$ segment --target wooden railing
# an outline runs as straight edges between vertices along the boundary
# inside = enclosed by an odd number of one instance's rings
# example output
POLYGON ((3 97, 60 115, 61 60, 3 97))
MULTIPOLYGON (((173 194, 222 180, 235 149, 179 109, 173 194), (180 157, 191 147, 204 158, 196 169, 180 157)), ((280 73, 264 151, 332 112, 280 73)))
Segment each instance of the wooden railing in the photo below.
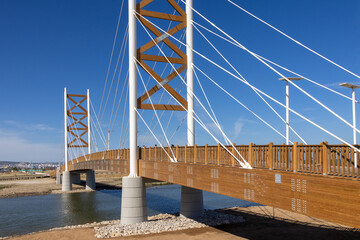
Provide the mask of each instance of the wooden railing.
MULTIPOLYGON (((170 161, 169 156, 173 158, 175 157, 178 162, 219 165, 226 166, 241 166, 234 157, 241 159, 238 153, 254 168, 272 169, 297 172, 360 178, 359 167, 355 167, 354 161, 356 157, 359 166, 360 157, 360 153, 355 153, 354 149, 346 145, 330 145, 325 142, 318 145, 306 145, 295 143, 292 145, 275 145, 272 143, 265 145, 256 145, 252 143, 248 145, 234 145, 224 146, 229 150, 227 151, 220 145, 211 146, 207 145, 203 146, 175 146, 162 148, 158 147, 139 148, 138 154, 140 159, 151 161, 170 161)), ((99 152, 83 156, 76 158, 69 162, 69 171, 73 165, 80 162, 99 160, 129 160, 129 149, 112 150, 99 152)), ((62 166, 60 171, 64 171, 64 166, 62 166)), ((360 146, 356 144, 355 148, 359 148, 360 146)))
MULTIPOLYGON (((165 147, 165 151, 162 147, 145 147, 140 150, 142 160, 157 161, 170 161, 169 157, 176 158, 178 162, 208 164, 230 166, 240 166, 239 162, 228 152, 231 152, 237 159, 241 159, 237 151, 254 168, 274 169, 278 170, 318 174, 360 178, 359 167, 355 168, 354 161, 356 157, 359 166, 360 154, 355 153, 354 149, 346 145, 330 145, 325 142, 318 145, 306 145, 295 143, 292 145, 275 145, 272 143, 265 145, 256 145, 251 143, 247 145, 224 146, 229 150, 227 151, 219 145, 213 146, 179 146, 165 147)), ((357 144, 355 147, 360 148, 357 144)))

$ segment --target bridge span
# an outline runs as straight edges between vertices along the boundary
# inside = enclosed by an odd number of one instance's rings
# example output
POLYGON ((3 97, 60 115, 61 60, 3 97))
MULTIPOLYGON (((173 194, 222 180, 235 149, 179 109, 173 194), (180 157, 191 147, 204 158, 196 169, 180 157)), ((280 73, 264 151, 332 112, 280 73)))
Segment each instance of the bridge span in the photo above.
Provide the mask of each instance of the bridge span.
MULTIPOLYGON (((359 169, 354 166, 354 157, 360 158, 348 145, 330 145, 325 142, 318 145, 275 145, 271 143, 267 145, 235 145, 236 149, 254 169, 247 169, 241 168, 235 158, 219 145, 215 146, 176 146, 164 148, 154 147, 138 148, 139 176, 152 179, 178 184, 191 188, 208 191, 279 208, 330 221, 354 227, 359 228, 360 206, 359 202, 360 192, 360 176, 359 169), (172 150, 176 157, 176 162, 168 156, 172 150)), ((68 166, 69 172, 74 172, 94 170, 106 170, 112 172, 129 174, 129 149, 118 149, 90 154, 71 160, 68 166)), ((236 152, 232 146, 226 146, 237 157, 236 152)), ((59 171, 64 172, 64 165, 59 171)))

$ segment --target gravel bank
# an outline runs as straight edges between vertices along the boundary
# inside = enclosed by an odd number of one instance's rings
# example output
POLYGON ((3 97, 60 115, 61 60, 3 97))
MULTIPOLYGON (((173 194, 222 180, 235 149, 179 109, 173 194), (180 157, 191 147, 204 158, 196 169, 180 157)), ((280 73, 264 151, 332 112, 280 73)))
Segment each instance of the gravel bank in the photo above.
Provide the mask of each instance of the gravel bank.
POLYGON ((185 229, 200 228, 208 226, 216 226, 226 224, 230 224, 242 222, 245 220, 240 216, 237 216, 210 210, 205 210, 204 214, 199 218, 195 220, 187 218, 169 214, 160 214, 155 216, 149 217, 147 222, 140 223, 129 225, 123 225, 120 223, 112 225, 103 226, 99 227, 94 227, 95 237, 100 238, 107 238, 123 236, 130 236, 148 234, 164 232, 181 230, 185 229))

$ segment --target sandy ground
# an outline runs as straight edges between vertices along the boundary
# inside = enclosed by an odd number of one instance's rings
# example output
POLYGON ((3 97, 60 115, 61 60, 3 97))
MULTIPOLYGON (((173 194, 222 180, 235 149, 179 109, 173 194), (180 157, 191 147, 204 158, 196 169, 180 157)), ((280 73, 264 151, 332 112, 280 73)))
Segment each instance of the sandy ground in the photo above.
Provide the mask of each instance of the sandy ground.
MULTIPOLYGON (((262 207, 236 208, 225 210, 230 213, 240 215, 244 217, 246 222, 232 225, 225 225, 217 227, 209 227, 198 229, 192 229, 156 234, 126 237, 111 238, 115 240, 123 239, 126 240, 134 239, 138 240, 142 239, 147 240, 188 239, 193 240, 202 239, 211 240, 244 239, 323 239, 330 240, 335 239, 360 239, 360 230, 350 229, 340 225, 319 220, 283 210, 275 209, 273 216, 273 207, 264 206, 262 207)), ((31 234, 9 238, 12 240, 46 240, 50 239, 55 240, 95 240, 93 228, 79 228, 77 229, 50 231, 31 234)))

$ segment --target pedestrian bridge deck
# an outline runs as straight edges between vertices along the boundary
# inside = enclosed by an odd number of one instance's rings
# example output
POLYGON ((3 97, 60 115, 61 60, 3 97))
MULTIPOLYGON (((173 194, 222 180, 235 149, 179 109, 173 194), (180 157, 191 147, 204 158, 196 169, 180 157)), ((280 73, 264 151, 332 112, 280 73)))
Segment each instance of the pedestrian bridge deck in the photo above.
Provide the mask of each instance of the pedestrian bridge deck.
MULTIPOLYGON (((220 146, 205 146, 161 148, 157 147, 149 148, 139 148, 139 176, 169 182, 225 195, 258 203, 288 210, 350 226, 360 228, 360 178, 358 168, 355 168, 354 157, 359 158, 359 154, 355 154, 353 149, 345 145, 329 145, 325 143, 317 145, 275 145, 271 144, 265 145, 254 145, 254 144, 235 146, 240 153, 251 165, 253 169, 241 169, 235 158, 220 146), (172 156, 173 152, 178 162, 171 162, 168 155, 172 156)), ((100 169, 127 174, 129 170, 129 149, 121 149, 94 153, 74 159, 69 164, 69 170, 92 169, 100 169)), ((231 146, 226 147, 237 157, 237 152, 231 146)))

